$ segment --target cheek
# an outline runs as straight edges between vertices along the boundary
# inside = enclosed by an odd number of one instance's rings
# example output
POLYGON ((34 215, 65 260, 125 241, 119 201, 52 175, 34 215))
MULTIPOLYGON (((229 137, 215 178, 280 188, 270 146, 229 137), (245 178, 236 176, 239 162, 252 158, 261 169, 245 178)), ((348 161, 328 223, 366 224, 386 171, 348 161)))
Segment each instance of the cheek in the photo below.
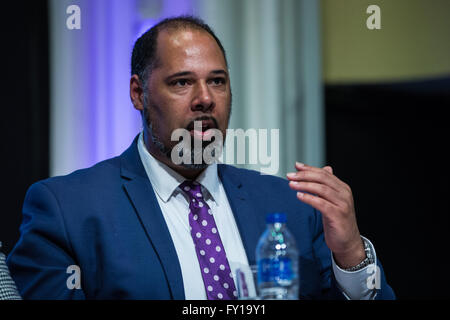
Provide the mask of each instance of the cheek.
POLYGON ((158 125, 159 126, 167 121, 167 112, 164 111, 171 105, 167 103, 167 99, 163 99, 161 96, 157 95, 158 96, 150 96, 147 103, 148 113, 151 121, 158 125))
POLYGON ((170 142, 173 131, 179 128, 184 128, 183 123, 184 125, 183 119, 184 119, 183 115, 179 114, 172 109, 166 111, 162 110, 158 110, 158 112, 155 112, 154 127, 157 127, 160 138, 170 142))
POLYGON ((225 100, 223 104, 220 109, 217 110, 217 120, 218 120, 221 127, 221 128, 225 128, 227 127, 230 114, 231 110, 231 105, 229 100, 225 100))

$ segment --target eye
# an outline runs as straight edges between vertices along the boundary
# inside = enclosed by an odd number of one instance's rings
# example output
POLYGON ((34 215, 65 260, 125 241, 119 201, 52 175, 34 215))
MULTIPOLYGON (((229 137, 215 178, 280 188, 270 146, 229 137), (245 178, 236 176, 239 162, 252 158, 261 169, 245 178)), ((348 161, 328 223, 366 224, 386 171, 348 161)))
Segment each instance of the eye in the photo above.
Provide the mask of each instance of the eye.
POLYGON ((226 82, 225 78, 221 77, 217 77, 215 78, 210 81, 212 85, 216 86, 220 86, 225 84, 226 82))
POLYGON ((175 79, 177 80, 173 80, 170 84, 172 86, 180 87, 184 87, 189 84, 189 80, 187 79, 175 79))

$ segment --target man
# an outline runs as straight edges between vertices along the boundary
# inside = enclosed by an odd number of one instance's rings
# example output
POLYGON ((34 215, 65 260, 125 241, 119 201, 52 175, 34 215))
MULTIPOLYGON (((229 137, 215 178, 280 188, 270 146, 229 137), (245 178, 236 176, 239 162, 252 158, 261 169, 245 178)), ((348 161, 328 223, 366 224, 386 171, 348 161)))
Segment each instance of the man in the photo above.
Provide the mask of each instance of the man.
MULTIPOLYGON (((5 255, 0 251, 0 300, 22 300, 19 294, 16 286, 14 282, 11 278, 10 274, 5 262, 5 255)), ((0 242, 0 249, 2 248, 2 242, 0 242)))
MULTIPOLYGON (((231 109, 231 90, 225 51, 211 29, 196 18, 181 17, 162 21, 139 38, 133 50, 130 96, 135 108, 142 113, 144 130, 122 155, 63 177, 57 177, 36 183, 29 189, 24 203, 21 236, 8 261, 21 293, 26 298, 89 299, 236 299, 237 293, 233 276, 238 267, 255 263, 255 249, 259 237, 265 229, 265 214, 272 212, 285 212, 288 217, 288 227, 294 233, 299 249, 300 297, 307 299, 389 299, 394 297, 370 242, 359 235, 350 188, 334 176, 330 167, 320 169, 297 163, 297 172, 287 175, 290 181, 220 164, 194 163, 187 161, 177 165, 173 160, 178 141, 172 141, 171 136, 176 129, 186 129, 193 141, 200 141, 203 150, 208 147, 211 129, 225 136, 231 109)), ((187 158, 195 158, 195 149, 187 158)))

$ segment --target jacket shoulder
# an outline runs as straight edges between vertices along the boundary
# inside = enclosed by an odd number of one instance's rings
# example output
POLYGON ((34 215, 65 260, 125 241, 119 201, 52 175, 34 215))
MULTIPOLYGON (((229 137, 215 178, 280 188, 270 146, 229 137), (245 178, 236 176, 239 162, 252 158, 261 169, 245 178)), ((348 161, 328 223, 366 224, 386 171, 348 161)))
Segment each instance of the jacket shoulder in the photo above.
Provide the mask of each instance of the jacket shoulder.
POLYGON ((97 188, 102 185, 108 184, 116 177, 120 177, 120 162, 119 157, 112 158, 102 161, 88 168, 80 169, 66 175, 55 176, 42 180, 38 181, 31 186, 30 189, 40 185, 44 185, 53 190, 58 190, 61 188, 73 187, 77 186, 90 189, 90 187, 95 187, 97 188))

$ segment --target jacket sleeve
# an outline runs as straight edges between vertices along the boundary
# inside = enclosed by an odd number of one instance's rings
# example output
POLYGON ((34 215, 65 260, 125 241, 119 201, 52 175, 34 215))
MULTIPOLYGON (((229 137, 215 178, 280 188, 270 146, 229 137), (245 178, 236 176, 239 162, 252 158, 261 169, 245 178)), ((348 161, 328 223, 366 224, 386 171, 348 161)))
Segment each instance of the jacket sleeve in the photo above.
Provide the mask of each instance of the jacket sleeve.
POLYGON ((24 299, 84 299, 85 296, 81 287, 81 276, 71 253, 72 252, 60 206, 56 197, 49 187, 43 182, 38 182, 30 187, 26 195, 23 207, 22 223, 20 229, 20 239, 8 257, 7 261, 12 277, 15 281, 20 293, 24 299))

